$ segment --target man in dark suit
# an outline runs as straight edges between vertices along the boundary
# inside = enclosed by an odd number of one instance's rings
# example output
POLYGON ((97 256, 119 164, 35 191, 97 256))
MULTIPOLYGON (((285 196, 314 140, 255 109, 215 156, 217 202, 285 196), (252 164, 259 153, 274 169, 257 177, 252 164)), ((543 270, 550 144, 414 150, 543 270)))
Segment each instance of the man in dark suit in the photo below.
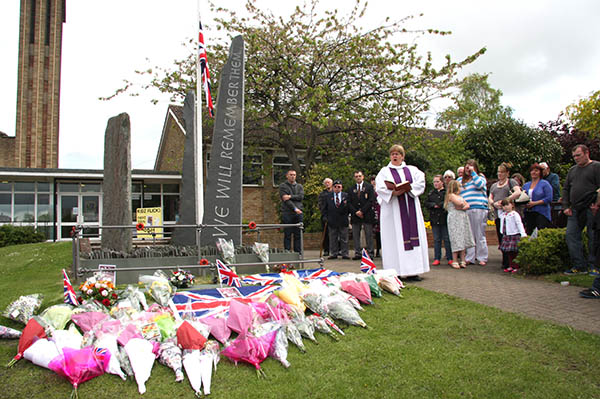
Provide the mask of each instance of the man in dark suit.
POLYGON ((374 258, 373 243, 373 225, 375 221, 375 216, 373 208, 373 202, 375 199, 375 193, 372 185, 364 181, 364 176, 362 171, 358 170, 354 174, 355 185, 348 190, 348 195, 349 209, 351 216, 352 229, 354 248, 354 255, 353 260, 357 260, 361 259, 361 246, 360 241, 361 229, 364 228, 366 243, 366 248, 371 258, 374 258))
POLYGON ((333 180, 329 178, 325 178, 323 181, 324 189, 318 196, 318 203, 319 209, 321 213, 321 226, 324 232, 322 245, 323 251, 323 256, 329 256, 329 237, 327 224, 327 220, 324 214, 325 203, 326 203, 328 197, 330 197, 332 192, 333 180))
POLYGON ((337 259, 338 255, 341 255, 343 259, 349 259, 348 252, 348 201, 347 194, 342 191, 342 183, 339 179, 333 182, 333 192, 327 197, 323 211, 328 224, 330 252, 328 259, 337 259))

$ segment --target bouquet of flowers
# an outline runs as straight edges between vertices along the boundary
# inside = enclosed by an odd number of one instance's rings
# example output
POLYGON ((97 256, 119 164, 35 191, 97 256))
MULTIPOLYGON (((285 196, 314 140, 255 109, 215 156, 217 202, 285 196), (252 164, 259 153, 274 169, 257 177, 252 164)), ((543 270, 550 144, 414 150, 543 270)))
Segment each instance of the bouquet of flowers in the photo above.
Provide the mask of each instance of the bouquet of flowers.
POLYGON ((222 238, 218 238, 217 243, 216 242, 217 247, 221 252, 224 260, 226 264, 231 264, 235 262, 235 247, 232 240, 226 240, 222 238))
POLYGON ((193 285, 194 281, 194 275, 189 272, 182 270, 177 270, 172 272, 170 279, 171 284, 178 288, 187 288, 193 285))
POLYGON ((112 306, 118 300, 118 296, 115 291, 115 287, 112 281, 99 279, 95 275, 86 280, 79 288, 81 292, 81 297, 84 299, 92 299, 98 301, 108 308, 112 306))
POLYGON ((257 255, 262 262, 269 262, 269 244, 267 243, 263 243, 255 242, 252 248, 254 253, 257 255))
POLYGON ((21 296, 10 304, 8 306, 3 314, 4 317, 26 324, 36 311, 40 308, 43 298, 43 294, 31 294, 33 295, 21 296))

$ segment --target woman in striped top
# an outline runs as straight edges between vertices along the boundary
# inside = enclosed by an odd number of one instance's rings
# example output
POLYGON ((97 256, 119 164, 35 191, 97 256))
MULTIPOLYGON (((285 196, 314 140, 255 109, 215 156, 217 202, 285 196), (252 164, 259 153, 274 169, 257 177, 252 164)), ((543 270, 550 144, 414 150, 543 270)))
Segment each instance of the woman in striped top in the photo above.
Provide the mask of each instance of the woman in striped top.
POLYGON ((488 201, 486 193, 486 180, 484 176, 480 174, 476 161, 472 159, 467 161, 464 168, 463 177, 457 179, 462 188, 461 195, 469 205, 467 212, 469 218, 471 229, 476 246, 467 249, 466 258, 467 263, 473 263, 477 262, 482 266, 486 265, 488 258, 488 250, 485 232, 487 223, 488 207, 488 201))

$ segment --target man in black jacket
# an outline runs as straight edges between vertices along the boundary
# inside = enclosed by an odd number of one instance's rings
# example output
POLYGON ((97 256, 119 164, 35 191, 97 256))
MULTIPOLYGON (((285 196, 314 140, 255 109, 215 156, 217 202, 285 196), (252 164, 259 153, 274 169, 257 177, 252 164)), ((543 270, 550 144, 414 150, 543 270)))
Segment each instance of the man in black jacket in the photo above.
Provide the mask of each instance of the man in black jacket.
POLYGON ((364 181, 364 176, 362 171, 358 170, 354 174, 355 185, 348 190, 349 210, 351 215, 352 231, 354 247, 354 255, 353 260, 357 260, 361 259, 361 246, 360 242, 361 228, 364 228, 366 241, 366 248, 371 258, 374 258, 373 243, 373 224, 375 221, 375 216, 373 208, 373 202, 375 199, 375 194, 372 185, 364 181))
POLYGON ((342 191, 342 183, 339 179, 333 182, 333 192, 329 194, 325 202, 324 211, 324 216, 327 221, 329 232, 329 238, 330 250, 331 256, 327 259, 335 259, 340 255, 345 259, 349 259, 348 252, 348 201, 347 194, 342 191))
POLYGON ((323 240, 322 245, 323 251, 323 256, 329 256, 329 237, 326 216, 325 218, 324 212, 325 204, 327 199, 332 193, 333 180, 329 178, 325 178, 323 181, 324 189, 319 195, 318 199, 318 203, 319 209, 321 213, 321 226, 323 233, 323 240))
MULTIPOLYGON (((279 186, 279 193, 282 203, 281 208, 283 224, 296 224, 303 222, 303 206, 302 202, 304 195, 303 186, 296 182, 296 170, 290 169, 286 175, 287 180, 279 186)), ((301 232, 299 227, 284 227, 284 249, 291 250, 292 237, 293 235, 294 251, 302 254, 301 241, 300 236, 301 232)))

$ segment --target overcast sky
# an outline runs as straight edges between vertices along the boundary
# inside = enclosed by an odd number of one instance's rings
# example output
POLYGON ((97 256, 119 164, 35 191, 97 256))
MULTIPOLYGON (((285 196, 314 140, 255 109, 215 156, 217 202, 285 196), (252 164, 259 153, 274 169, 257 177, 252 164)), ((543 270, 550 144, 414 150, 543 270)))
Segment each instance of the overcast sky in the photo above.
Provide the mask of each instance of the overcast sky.
MULTIPOLYGON (((493 1, 470 0, 445 1, 439 0, 401 1, 371 0, 364 24, 374 26, 386 16, 396 19, 421 13, 425 15, 412 21, 409 27, 451 30, 453 35, 434 38, 425 37, 418 40, 420 50, 430 50, 436 60, 441 61, 446 53, 458 60, 486 46, 488 52, 466 69, 465 73, 490 73, 491 86, 503 91, 502 103, 513 108, 516 116, 531 125, 554 119, 566 106, 600 88, 600 1, 592 0, 518 0, 493 1)), ((101 102, 96 98, 108 95, 121 86, 124 78, 135 79, 134 70, 149 66, 145 58, 150 59, 152 65, 168 65, 172 60, 187 55, 182 42, 196 35, 196 2, 191 0, 106 0, 99 2, 67 0, 67 17, 63 34, 59 166, 63 168, 103 168, 103 138, 108 118, 123 112, 130 113, 132 128, 132 159, 134 168, 153 169, 169 98, 152 105, 149 100, 157 96, 155 92, 133 98, 124 96, 108 102, 101 102)), ((1 0, 0 5, 0 131, 14 136, 15 129, 19 4, 18 0, 1 0)), ((265 7, 275 6, 279 14, 288 12, 299 1, 259 0, 258 4, 265 7)), ((215 34, 208 5, 201 9, 207 45, 215 34)), ((349 7, 351 0, 326 0, 321 5, 343 11, 349 7)), ((243 0, 217 0, 219 4, 244 12, 243 0)), ((440 111, 444 105, 436 103, 434 111, 440 111)))

